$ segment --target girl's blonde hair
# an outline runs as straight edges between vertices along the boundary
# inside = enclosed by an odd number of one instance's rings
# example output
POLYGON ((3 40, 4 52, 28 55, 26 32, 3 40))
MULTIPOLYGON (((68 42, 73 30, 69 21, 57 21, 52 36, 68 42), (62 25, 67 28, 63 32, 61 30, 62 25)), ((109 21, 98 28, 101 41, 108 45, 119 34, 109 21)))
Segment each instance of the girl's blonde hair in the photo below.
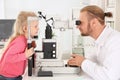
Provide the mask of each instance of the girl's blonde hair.
POLYGON ((37 15, 33 12, 21 11, 18 16, 13 26, 13 31, 11 35, 5 45, 3 49, 3 53, 7 48, 8 46, 17 36, 24 35, 25 35, 25 32, 23 30, 23 26, 27 26, 27 18, 30 17, 37 17, 37 15))

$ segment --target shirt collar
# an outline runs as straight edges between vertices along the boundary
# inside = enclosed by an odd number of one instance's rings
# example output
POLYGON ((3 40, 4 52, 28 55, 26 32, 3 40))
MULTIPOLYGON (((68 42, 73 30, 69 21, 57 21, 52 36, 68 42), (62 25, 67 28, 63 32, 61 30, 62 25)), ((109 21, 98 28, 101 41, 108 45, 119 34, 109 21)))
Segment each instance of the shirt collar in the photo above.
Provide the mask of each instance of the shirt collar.
POLYGON ((113 30, 112 29, 111 27, 107 26, 106 26, 100 35, 95 42, 96 45, 100 45, 103 46, 105 42, 108 38, 113 30))

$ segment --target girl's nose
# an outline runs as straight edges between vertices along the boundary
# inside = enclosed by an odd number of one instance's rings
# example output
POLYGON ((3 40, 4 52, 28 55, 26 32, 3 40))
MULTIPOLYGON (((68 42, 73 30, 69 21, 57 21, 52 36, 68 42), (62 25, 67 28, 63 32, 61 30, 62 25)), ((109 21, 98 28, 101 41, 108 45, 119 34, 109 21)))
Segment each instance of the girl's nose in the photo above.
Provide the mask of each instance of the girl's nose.
POLYGON ((39 30, 39 26, 38 25, 37 30, 39 30))

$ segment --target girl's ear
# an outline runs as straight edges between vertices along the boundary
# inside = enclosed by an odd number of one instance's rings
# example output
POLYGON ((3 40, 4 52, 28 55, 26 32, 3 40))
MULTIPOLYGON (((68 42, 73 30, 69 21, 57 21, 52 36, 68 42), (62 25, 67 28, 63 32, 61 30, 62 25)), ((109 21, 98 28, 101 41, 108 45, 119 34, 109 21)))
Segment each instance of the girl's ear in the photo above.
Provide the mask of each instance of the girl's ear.
POLYGON ((27 26, 23 26, 23 31, 26 32, 27 32, 27 26))

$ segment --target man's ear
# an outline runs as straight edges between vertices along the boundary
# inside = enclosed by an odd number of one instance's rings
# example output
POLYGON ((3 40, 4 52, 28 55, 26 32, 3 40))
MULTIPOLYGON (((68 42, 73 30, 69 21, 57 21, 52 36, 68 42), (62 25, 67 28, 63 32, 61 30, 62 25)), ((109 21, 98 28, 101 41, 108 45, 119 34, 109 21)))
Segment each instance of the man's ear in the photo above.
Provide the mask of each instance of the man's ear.
POLYGON ((93 26, 96 26, 97 20, 96 18, 95 18, 91 20, 91 24, 89 25, 93 26))

